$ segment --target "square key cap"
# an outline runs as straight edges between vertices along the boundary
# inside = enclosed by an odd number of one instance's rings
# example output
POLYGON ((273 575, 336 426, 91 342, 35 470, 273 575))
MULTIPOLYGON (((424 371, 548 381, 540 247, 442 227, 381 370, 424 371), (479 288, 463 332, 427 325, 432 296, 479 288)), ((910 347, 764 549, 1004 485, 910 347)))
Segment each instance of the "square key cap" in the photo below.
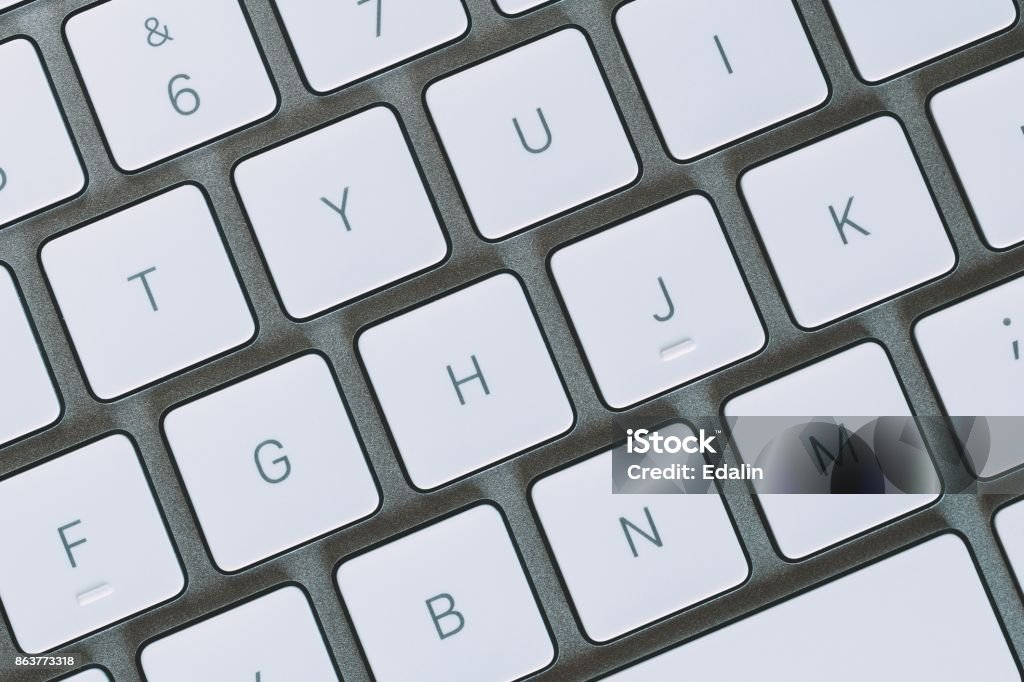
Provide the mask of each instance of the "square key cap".
POLYGON ((97 440, 0 481, 0 546, 17 549, 0 554, 0 597, 19 649, 33 654, 47 651, 176 596, 184 587, 184 575, 133 441, 120 432, 97 440))
POLYGON ((914 337, 947 415, 951 418, 972 472, 983 479, 998 476, 1024 464, 1024 278, 1019 277, 922 317, 914 326, 914 337))
POLYGON ((356 341, 359 354, 412 484, 421 489, 432 489, 563 434, 574 424, 574 412, 520 281, 512 274, 502 272, 361 331, 356 341))
POLYGON ((1024 242, 1024 195, 1019 190, 1024 179, 1024 120, 1020 117, 1024 108, 1024 59, 1018 59, 940 91, 930 100, 930 112, 960 180, 985 241, 994 249, 1005 249, 1024 242))
POLYGON ((881 115, 752 168, 741 176, 740 187, 796 322, 804 328, 816 328, 950 272, 957 258, 942 220, 900 122, 894 116, 881 115))
POLYGON ((981 39, 1012 24, 1018 14, 1013 0, 828 0, 842 37, 861 77, 868 82, 877 82, 981 39))
MULTIPOLYGON (((587 637, 598 642, 608 641, 744 583, 749 573, 747 560, 720 495, 714 490, 661 494, 613 493, 613 451, 606 451, 540 479, 533 485, 531 496, 545 534, 587 637)), ((678 423, 657 430, 661 435, 683 438, 694 434, 691 429, 678 423)), ((695 467, 706 463, 699 454, 690 460, 695 467)))
POLYGON ((239 0, 176 0, 167 3, 156 0, 107 0, 72 15, 65 24, 65 36, 116 165, 127 172, 138 171, 269 116, 277 108, 278 97, 239 0))
POLYGON ((633 0, 620 6, 616 16, 616 24, 670 153, 678 160, 691 159, 817 106, 827 98, 829 88, 792 0, 718 0, 702 2, 683 2, 679 0, 633 0))
POLYGON ((41 262, 91 389, 102 400, 112 400, 240 345, 254 337, 255 322, 206 199, 198 185, 185 184, 53 238, 42 246, 41 262))
POLYGON ((639 164, 585 33, 575 28, 565 28, 434 82, 426 90, 426 103, 478 231, 488 240, 498 240, 626 186, 638 176, 639 164))
POLYGON ((248 158, 235 167, 234 180, 284 306, 290 316, 303 320, 439 263, 449 250, 440 222, 395 112, 386 106, 377 106, 248 158))
POLYGON ((371 514, 378 507, 380 497, 329 365, 319 353, 308 353, 170 410, 164 421, 164 432, 216 564, 223 571, 236 571, 371 514))
POLYGON ((763 347, 767 336, 710 200, 701 195, 691 195, 561 248, 551 257, 551 269, 605 403, 620 410, 753 354, 763 347))
POLYGON ((500 511, 490 504, 480 504, 342 562, 336 573, 337 585, 375 679, 379 682, 417 682, 423 680, 444 680, 448 682, 512 682, 546 667, 554 657, 554 647, 522 563, 500 511))
MULTIPOLYGON (((909 419, 913 414, 884 347, 874 342, 863 342, 730 398, 723 409, 740 460, 751 467, 774 467, 764 480, 780 481, 783 466, 786 480, 809 486, 796 492, 770 490, 756 497, 781 554, 791 560, 800 559, 928 505, 940 496, 940 482, 917 426, 909 419), (886 452, 899 457, 899 466, 884 470, 885 488, 858 488, 846 494, 847 472, 858 473, 852 442, 885 443, 874 464, 878 465, 886 452), (901 433, 895 448, 879 431, 885 424, 881 418, 899 418, 887 422, 914 431, 901 433), (898 491, 891 480, 914 482, 898 491), (836 433, 847 434, 845 440, 827 438, 836 433), (792 457, 788 459, 772 459, 780 452, 792 457), (831 423, 835 428, 813 430, 831 423), (853 453, 843 465, 844 452, 853 453)), ((879 479, 864 475, 856 480, 862 485, 873 484, 879 479)))

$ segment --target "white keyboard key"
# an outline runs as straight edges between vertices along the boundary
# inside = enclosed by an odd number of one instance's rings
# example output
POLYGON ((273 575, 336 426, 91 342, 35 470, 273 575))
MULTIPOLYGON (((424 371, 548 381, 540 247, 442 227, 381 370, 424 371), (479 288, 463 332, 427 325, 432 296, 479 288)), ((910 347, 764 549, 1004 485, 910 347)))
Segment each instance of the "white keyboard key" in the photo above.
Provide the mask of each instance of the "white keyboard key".
POLYGON ((0 425, 0 445, 53 424, 61 416, 62 408, 36 335, 31 324, 12 275, 6 265, 0 262, 0 359, 0 425))
MULTIPOLYGON (((842 425, 847 433, 856 434, 880 417, 910 417, 912 413, 902 387, 882 346, 873 342, 866 342, 816 362, 729 400, 724 409, 740 459, 750 466, 766 466, 760 457, 770 455, 769 443, 794 428, 818 418, 827 417, 842 425), (773 418, 766 429, 765 417, 773 418)), ((927 450, 908 447, 905 456, 915 458, 906 467, 919 473, 921 479, 915 489, 934 491, 880 494, 764 494, 759 496, 759 502, 781 553, 791 559, 799 559, 902 516, 929 504, 939 497, 939 481, 927 450)), ((804 470, 794 469, 793 477, 820 475, 819 465, 808 455, 804 470)))
POLYGON ((517 15, 546 4, 549 4, 555 0, 495 0, 498 8, 502 13, 511 16, 517 15))
POLYGON ((689 679, 732 681, 739 680, 786 680, 790 682, 861 682, 868 679, 903 680, 985 680, 989 682, 1020 681, 1020 672, 966 546, 956 535, 943 535, 790 599, 604 679, 608 682, 657 682, 678 679, 683 670, 689 679))
POLYGON ((639 165, 586 37, 579 29, 567 28, 433 83, 426 91, 426 102, 478 230, 485 238, 495 240, 526 228, 627 185, 639 175, 639 165))
POLYGON ((60 678, 59 682, 112 682, 110 676, 102 669, 98 667, 93 667, 74 674, 68 677, 60 678))
POLYGON ((792 0, 720 0, 716 2, 679 2, 675 0, 634 0, 621 6, 616 15, 616 24, 671 155, 680 160, 691 159, 808 110, 824 102, 830 91, 792 0))
POLYGON ((1009 26, 1016 21, 1016 7, 1012 0, 875 0, 828 0, 845 43, 862 78, 869 82, 877 82, 967 45, 1009 26))
POLYGON ((325 0, 274 0, 307 82, 313 90, 323 93, 331 91, 381 71, 460 38, 469 31, 469 18, 462 0, 325 0))
POLYGON ((271 115, 277 107, 278 98, 250 30, 248 20, 238 0, 185 0, 167 1, 107 0, 73 15, 65 24, 66 37, 116 165, 129 172, 139 170, 271 115))
POLYGON ((331 370, 322 356, 312 352, 171 410, 164 421, 164 432, 213 557, 220 569, 233 572, 369 515, 378 508, 380 497, 331 370))
POLYGON ((706 197, 694 194, 554 252, 550 266, 604 400, 613 408, 624 408, 755 353, 764 346, 766 335, 714 210, 706 197), (714 288, 704 285, 714 279, 714 288))
MULTIPOLYGON (((744 583, 749 573, 747 559, 739 543, 731 521, 718 494, 612 494, 612 453, 608 451, 540 480, 532 487, 532 498, 546 536, 588 638, 602 643, 744 583)), ((662 435, 693 435, 687 427, 675 426, 657 429, 662 435)))
POLYGON ((1024 584, 1024 502, 1018 501, 999 509, 994 518, 994 526, 1013 572, 1019 584, 1024 584))
POLYGON ((83 168, 38 52, 30 40, 18 38, 0 44, 0 92, 4 93, 0 114, 0 226, 74 196, 84 189, 86 180, 83 168))
POLYGON ((421 489, 432 489, 567 432, 574 422, 574 413, 523 288, 515 276, 503 272, 365 330, 357 339, 358 350, 412 484, 421 489))
POLYGON ((958 425, 958 433, 972 470, 976 475, 986 478, 998 475, 1024 463, 1024 454, 1020 446, 1024 431, 1024 305, 1024 278, 1018 278, 923 318, 915 325, 914 335, 946 413, 952 417, 981 417, 985 427, 973 438, 975 430, 971 421, 958 425))
POLYGON ((233 176, 286 311, 294 318, 306 318, 439 263, 448 254, 447 242, 419 171, 393 110, 379 106, 251 158, 238 165, 233 176))
POLYGON ((885 114, 747 171, 741 178, 742 191, 796 321, 805 328, 817 327, 852 313, 949 272, 957 260, 950 240, 902 127, 896 119, 885 114))
POLYGON ((942 91, 931 99, 931 112, 963 186, 985 240, 994 248, 1003 249, 1024 242, 1024 224, 1019 218, 1024 205, 1024 199, 1018 191, 1024 172, 1024 156, 1020 153, 1024 140, 1024 126, 1018 114, 1024 107, 1024 59, 1015 61, 942 91))
POLYGON ((199 187, 188 183, 55 238, 44 245, 40 258, 92 391, 102 400, 111 400, 247 342, 254 335, 256 326, 206 199, 199 187))
POLYGON ((292 583, 200 621, 144 645, 139 658, 147 682, 218 682, 224 680, 275 682, 281 680, 309 682, 335 682, 340 679, 326 646, 320 626, 304 591, 292 583))
POLYGON ((555 653, 547 628, 501 513, 491 504, 482 504, 346 561, 336 571, 340 591, 375 679, 384 682, 407 680, 443 679, 449 682, 483 682, 519 679, 550 664, 555 653))
POLYGON ((0 482, 0 518, 8 520, 0 526, 0 545, 18 550, 0 559, 0 597, 19 648, 32 654, 47 651, 176 596, 184 587, 184 575, 134 445, 124 434, 114 434, 31 468, 0 482))

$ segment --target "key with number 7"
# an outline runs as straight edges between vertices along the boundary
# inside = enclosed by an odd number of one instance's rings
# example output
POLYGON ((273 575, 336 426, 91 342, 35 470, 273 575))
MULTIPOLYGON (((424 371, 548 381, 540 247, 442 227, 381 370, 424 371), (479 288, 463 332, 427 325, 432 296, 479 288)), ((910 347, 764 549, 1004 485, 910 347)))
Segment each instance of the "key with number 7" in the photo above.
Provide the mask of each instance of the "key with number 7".
POLYGON ((276 5, 307 83, 311 89, 322 93, 332 91, 377 73, 458 39, 469 31, 469 18, 462 0, 338 0, 276 0, 276 5))

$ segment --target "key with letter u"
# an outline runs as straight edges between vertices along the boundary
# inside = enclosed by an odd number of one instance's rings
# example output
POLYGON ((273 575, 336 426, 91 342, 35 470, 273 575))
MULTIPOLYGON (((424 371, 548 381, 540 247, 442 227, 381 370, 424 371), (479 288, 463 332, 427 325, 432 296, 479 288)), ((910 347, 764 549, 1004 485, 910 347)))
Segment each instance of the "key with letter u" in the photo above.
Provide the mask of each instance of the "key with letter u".
POLYGON ((427 106, 479 232, 488 240, 500 239, 612 192, 635 180, 640 167, 587 39, 579 29, 568 27, 430 84, 426 92, 427 106))

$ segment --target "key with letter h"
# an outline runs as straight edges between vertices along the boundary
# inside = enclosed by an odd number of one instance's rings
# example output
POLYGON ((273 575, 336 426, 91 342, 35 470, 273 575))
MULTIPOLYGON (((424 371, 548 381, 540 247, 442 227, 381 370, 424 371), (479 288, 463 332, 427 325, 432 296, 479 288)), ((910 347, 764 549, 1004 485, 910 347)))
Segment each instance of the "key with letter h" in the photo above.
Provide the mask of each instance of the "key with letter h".
POLYGON ((573 424, 574 412, 519 280, 510 273, 500 273, 362 331, 357 340, 358 350, 410 480, 419 489, 432 489, 564 433, 573 424))

